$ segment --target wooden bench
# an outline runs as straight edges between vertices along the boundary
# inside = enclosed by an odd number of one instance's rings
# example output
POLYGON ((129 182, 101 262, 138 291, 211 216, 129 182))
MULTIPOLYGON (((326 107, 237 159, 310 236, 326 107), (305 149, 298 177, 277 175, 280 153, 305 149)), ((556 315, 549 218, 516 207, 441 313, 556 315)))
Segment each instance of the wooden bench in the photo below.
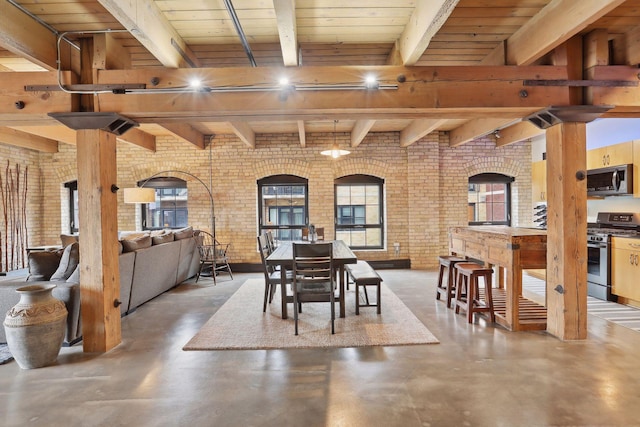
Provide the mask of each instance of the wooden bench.
POLYGON ((346 265, 346 270, 351 280, 355 285, 356 299, 356 315, 359 315, 359 307, 377 307, 377 314, 381 314, 381 285, 382 279, 376 271, 365 261, 359 260, 356 265, 350 264, 346 265), (376 286, 377 291, 375 304, 370 303, 367 292, 367 286, 376 286), (361 305, 359 291, 361 286, 363 288, 365 297, 365 303, 361 305))

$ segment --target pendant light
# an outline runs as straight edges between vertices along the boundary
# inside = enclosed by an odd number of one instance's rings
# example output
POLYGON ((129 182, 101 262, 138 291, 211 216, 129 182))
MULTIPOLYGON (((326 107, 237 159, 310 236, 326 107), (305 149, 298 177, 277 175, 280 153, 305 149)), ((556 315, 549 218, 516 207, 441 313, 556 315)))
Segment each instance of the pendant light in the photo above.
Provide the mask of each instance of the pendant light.
POLYGON ((323 155, 330 156, 335 159, 341 157, 341 156, 350 154, 350 151, 341 149, 338 147, 337 140, 336 128, 338 120, 334 120, 334 141, 333 145, 331 149, 322 151, 321 154, 323 155))

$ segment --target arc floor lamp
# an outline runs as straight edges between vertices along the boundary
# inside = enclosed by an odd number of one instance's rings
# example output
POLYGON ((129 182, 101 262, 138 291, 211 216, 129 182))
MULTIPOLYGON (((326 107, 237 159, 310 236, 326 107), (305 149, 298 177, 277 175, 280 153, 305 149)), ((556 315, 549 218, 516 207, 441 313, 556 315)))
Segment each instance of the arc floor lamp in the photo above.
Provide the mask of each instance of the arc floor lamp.
POLYGON ((215 241, 216 238, 215 217, 215 208, 213 196, 211 190, 200 178, 189 172, 172 169, 170 170, 163 170, 152 175, 142 182, 138 187, 128 188, 124 188, 124 202, 128 204, 144 204, 156 202, 156 192, 155 188, 144 186, 152 179, 165 174, 183 174, 192 178, 199 182, 206 189, 210 202, 210 209, 211 233, 215 241))

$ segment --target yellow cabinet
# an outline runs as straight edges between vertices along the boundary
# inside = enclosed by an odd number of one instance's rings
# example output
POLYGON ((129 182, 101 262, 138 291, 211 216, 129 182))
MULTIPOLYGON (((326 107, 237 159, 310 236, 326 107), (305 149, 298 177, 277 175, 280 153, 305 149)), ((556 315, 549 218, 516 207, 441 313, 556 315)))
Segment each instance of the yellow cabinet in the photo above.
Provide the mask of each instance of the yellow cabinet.
POLYGON ((636 301, 640 301, 640 283, 637 281, 640 274, 640 238, 635 238, 613 237, 611 240, 611 274, 612 294, 636 301))
POLYGON ((546 164, 546 160, 540 160, 532 163, 532 200, 534 204, 538 202, 546 201, 547 197, 547 187, 546 164))
POLYGON ((633 196, 637 198, 640 197, 640 140, 632 140, 633 156, 633 196))
POLYGON ((587 151, 587 169, 594 169, 633 163, 633 158, 634 150, 632 141, 621 143, 594 149, 587 151))

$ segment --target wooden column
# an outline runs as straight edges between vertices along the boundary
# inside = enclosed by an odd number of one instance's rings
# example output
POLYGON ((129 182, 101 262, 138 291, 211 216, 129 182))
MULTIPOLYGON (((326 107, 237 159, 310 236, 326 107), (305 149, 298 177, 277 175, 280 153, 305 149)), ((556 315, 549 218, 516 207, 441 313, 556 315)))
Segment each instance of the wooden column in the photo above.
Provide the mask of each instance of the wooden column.
POLYGON ((546 288, 548 315, 547 331, 563 340, 574 340, 585 339, 587 334, 587 256, 586 237, 587 219, 586 196, 586 179, 576 177, 581 172, 586 172, 586 125, 582 123, 563 123, 550 127, 546 132, 547 160, 547 200, 548 204, 547 261, 547 283, 546 288))
POLYGON ((80 235, 80 275, 83 336, 83 348, 85 352, 106 352, 121 343, 121 329, 120 308, 114 305, 114 301, 119 299, 120 290, 117 236, 117 196, 111 190, 111 186, 116 183, 117 174, 116 165, 116 139, 114 135, 100 130, 82 130, 77 132, 77 156, 80 235))

